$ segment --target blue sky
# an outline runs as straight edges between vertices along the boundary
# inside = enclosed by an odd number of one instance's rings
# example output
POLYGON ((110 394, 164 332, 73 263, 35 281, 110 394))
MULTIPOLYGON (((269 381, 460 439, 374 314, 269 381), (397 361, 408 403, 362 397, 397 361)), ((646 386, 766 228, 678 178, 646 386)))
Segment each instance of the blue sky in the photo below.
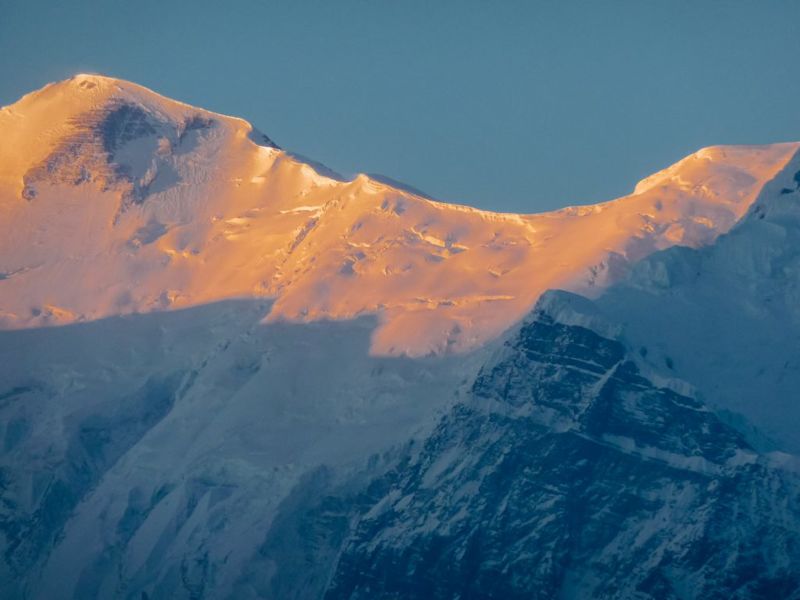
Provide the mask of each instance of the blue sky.
POLYGON ((637 180, 703 146, 722 143, 767 143, 800 139, 800 1, 774 1, 455 2, 304 1, 153 2, 0 0, 0 104, 7 104, 47 82, 88 71, 130 79, 166 95, 213 110, 246 118, 284 147, 313 158, 346 175, 361 172, 380 173, 423 190, 437 198, 498 210, 530 212, 609 199, 630 192, 637 180))

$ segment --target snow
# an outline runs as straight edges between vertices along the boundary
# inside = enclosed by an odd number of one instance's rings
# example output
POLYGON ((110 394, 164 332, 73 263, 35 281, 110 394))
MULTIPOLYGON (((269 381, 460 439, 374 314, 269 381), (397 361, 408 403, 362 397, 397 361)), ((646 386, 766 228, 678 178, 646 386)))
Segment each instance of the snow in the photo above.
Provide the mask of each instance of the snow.
POLYGON ((7 328, 46 326, 156 310, 171 310, 234 298, 272 298, 268 322, 348 319, 371 313, 380 319, 370 347, 373 354, 412 355, 469 351, 495 338, 527 314, 542 292, 554 286, 594 295, 627 273, 630 262, 677 243, 697 247, 710 243, 745 213, 761 189, 797 150, 798 144, 708 148, 641 182, 633 195, 591 207, 577 207, 536 215, 503 214, 434 201, 386 179, 360 175, 348 181, 314 163, 274 147, 247 122, 175 102, 129 82, 95 75, 80 75, 30 94, 0 112, 0 273, 15 274, 0 281, 0 324, 7 328), (108 106, 135 106, 144 122, 106 159, 94 141, 103 130, 108 106), (89 180, 75 184, 75 174, 88 174, 89 180))
MULTIPOLYGON (((0 113, 0 374, 0 424, 4 552, 12 543, 26 578, 16 578, 0 563, 0 579, 24 587, 27 598, 106 597, 181 581, 184 590, 208 589, 216 597, 233 596, 280 514, 297 510, 319 477, 326 491, 385 472, 400 452, 427 437, 474 379, 503 332, 516 327, 541 295, 537 314, 628 343, 653 385, 700 397, 756 426, 782 450, 765 455, 737 449, 722 465, 611 432, 600 441, 643 462, 706 475, 761 464, 797 473, 800 368, 795 352, 800 335, 798 144, 707 148, 640 182, 632 196, 538 215, 506 215, 437 201, 381 178, 360 175, 350 181, 274 146, 248 123, 169 100, 134 84, 101 76, 81 75, 26 96, 0 113), (108 107, 132 106, 124 120, 108 124, 108 107), (589 294, 594 301, 566 291, 544 292, 552 286, 589 294), (226 565, 208 582, 207 565, 226 565)), ((481 465, 467 443, 446 448, 426 464, 420 488, 438 490, 474 468, 478 478, 456 488, 447 502, 480 496, 480 481, 497 471, 497 459, 481 465)), ((490 409, 504 418, 529 419, 550 432, 577 431, 573 414, 533 401, 490 409)), ((580 400, 587 405, 617 372, 578 355, 568 367, 541 367, 554 382, 568 374, 595 381, 580 400)), ((405 533, 429 534, 469 520, 463 504, 446 523, 426 509, 405 533)), ((667 505, 629 542, 645 545, 676 507, 667 505)), ((412 495, 397 494, 377 503, 367 515, 412 507, 412 495)), ((658 420, 631 397, 619 398, 633 420, 658 420)), ((537 531, 551 527, 554 518, 545 495, 537 531)), ((675 402, 673 407, 706 419, 707 408, 675 402)), ((694 488, 670 496, 677 505, 689 504, 694 488)), ((483 442, 507 440, 508 430, 495 430, 483 442)), ((527 398, 529 379, 519 378, 519 399, 527 398)), ((400 527, 380 532, 394 542, 400 527)), ((489 413, 488 399, 474 401, 489 413)))
MULTIPOLYGON (((483 354, 418 359, 369 356, 368 349, 375 318, 305 324, 259 323, 267 307, 263 301, 228 301, 185 310, 113 318, 62 327, 0 332, 0 393, 10 390, 13 400, 0 403, 0 423, 18 423, 16 436, 9 426, 0 426, 7 450, 0 461, 6 475, 4 499, 19 502, 35 519, 47 495, 33 474, 45 477, 47 490, 62 480, 83 499, 71 512, 42 569, 42 576, 30 581, 32 598, 53 598, 81 588, 81 580, 103 579, 91 566, 120 528, 108 524, 141 518, 133 536, 125 541, 123 581, 134 582, 145 573, 153 582, 181 559, 187 547, 204 547, 213 561, 230 565, 218 590, 230 590, 239 571, 263 541, 277 510, 296 486, 318 469, 335 467, 338 478, 383 462, 387 451, 429 431, 454 399, 454 391, 477 370, 483 354), (89 458, 84 465, 87 489, 68 466, 85 452, 89 458), (88 432, 102 431, 96 443, 88 432), (227 529, 220 535, 213 523, 227 529)), ((23 507, 14 512, 15 519, 27 513, 23 507)), ((49 534, 40 523, 38 534, 49 534)))
POLYGON ((800 453, 800 439, 796 427, 800 414, 797 392, 800 387, 800 364, 797 359, 797 348, 800 341, 800 204, 797 192, 782 192, 796 189, 795 177, 800 170, 800 156, 796 156, 765 187, 739 224, 710 247, 695 250, 674 248, 651 255, 636 265, 630 276, 597 298, 597 310, 613 321, 622 323, 625 337, 634 348, 647 348, 647 360, 692 385, 707 404, 756 429, 754 443, 800 453))

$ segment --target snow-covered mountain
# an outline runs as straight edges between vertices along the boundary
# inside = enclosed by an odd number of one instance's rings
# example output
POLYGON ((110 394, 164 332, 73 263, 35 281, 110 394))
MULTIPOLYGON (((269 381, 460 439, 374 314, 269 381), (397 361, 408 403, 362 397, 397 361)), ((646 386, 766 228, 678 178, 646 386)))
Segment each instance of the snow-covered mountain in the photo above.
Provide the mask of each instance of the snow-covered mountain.
POLYGON ((439 202, 363 175, 348 181, 282 150, 245 122, 180 104, 125 81, 82 75, 26 96, 0 113, 0 473, 0 597, 29 599, 74 598, 800 598, 800 397, 800 261, 800 144, 707 148, 640 182, 631 197, 539 215, 502 215, 439 202))
POLYGON ((783 454, 758 453, 739 432, 696 399, 685 385, 664 378, 617 338, 618 332, 583 299, 558 292, 544 298, 536 312, 498 356, 482 369, 467 399, 454 407, 417 451, 347 505, 361 508, 344 536, 325 598, 800 598, 800 459, 783 454))
POLYGON ((125 81, 90 75, 80 75, 30 94, 0 112, 0 315, 6 327, 26 327, 89 320, 115 315, 192 306, 230 298, 274 298, 269 318, 307 321, 373 314, 381 318, 372 343, 375 353, 416 355, 473 348, 493 338, 525 315, 545 289, 557 287, 579 290, 604 286, 624 273, 629 263, 673 244, 702 246, 729 228, 744 214, 760 190, 798 150, 798 144, 707 148, 640 182, 633 195, 610 202, 536 215, 500 214, 437 202, 362 174, 349 181, 280 149, 248 123, 176 102, 125 81))
POLYGON ((800 339, 800 160, 796 157, 767 185, 747 215, 731 232, 699 251, 679 246, 654 254, 638 263, 630 276, 593 301, 560 290, 545 294, 530 317, 481 370, 466 398, 456 404, 421 445, 347 506, 358 506, 329 580, 326 598, 800 598, 800 339))
POLYGON ((692 383, 709 403, 756 427, 766 437, 761 444, 800 454, 800 434, 796 423, 800 422, 800 157, 796 156, 765 188, 761 195, 734 229, 711 246, 699 250, 677 247, 651 255, 637 264, 631 276, 598 299, 598 303, 609 316, 624 325, 626 338, 649 355, 652 361, 667 366, 670 372, 692 383))

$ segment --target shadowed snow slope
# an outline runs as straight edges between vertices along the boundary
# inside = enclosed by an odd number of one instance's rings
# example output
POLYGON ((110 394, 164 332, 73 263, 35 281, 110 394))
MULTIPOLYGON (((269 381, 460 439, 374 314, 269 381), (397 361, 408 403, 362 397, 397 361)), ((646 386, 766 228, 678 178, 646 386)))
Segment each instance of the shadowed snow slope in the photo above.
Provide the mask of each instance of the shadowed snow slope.
POLYGON ((671 245, 703 246, 727 230, 746 212, 766 182, 780 172, 798 149, 798 144, 706 148, 638 184, 635 194, 607 203, 535 215, 498 214, 432 200, 363 174, 349 181, 284 151, 246 122, 182 104, 125 81, 93 75, 79 75, 26 96, 0 112, 0 321, 6 329, 59 324, 123 314, 177 308, 233 298, 272 298, 269 320, 343 319, 375 313, 380 321, 370 341, 373 353, 418 355, 470 349, 492 338, 520 319, 544 290, 556 286, 590 294, 627 273, 629 263, 671 245))
POLYGON ((764 446, 800 453, 798 390, 800 386, 800 193, 800 157, 795 157, 778 177, 769 183, 746 215, 731 232, 719 238, 715 244, 701 249, 673 248, 653 254, 635 266, 631 275, 597 299, 597 303, 625 328, 626 337, 653 361, 696 386, 704 400, 759 429, 764 446))
POLYGON ((189 309, 109 318, 64 326, 0 332, 0 598, 245 598, 232 591, 260 548, 278 510, 299 484, 322 473, 327 485, 381 474, 396 448, 432 428, 463 380, 470 380, 479 365, 474 354, 423 358, 369 356, 368 350, 375 317, 338 322, 260 324, 268 301, 224 301, 189 309))

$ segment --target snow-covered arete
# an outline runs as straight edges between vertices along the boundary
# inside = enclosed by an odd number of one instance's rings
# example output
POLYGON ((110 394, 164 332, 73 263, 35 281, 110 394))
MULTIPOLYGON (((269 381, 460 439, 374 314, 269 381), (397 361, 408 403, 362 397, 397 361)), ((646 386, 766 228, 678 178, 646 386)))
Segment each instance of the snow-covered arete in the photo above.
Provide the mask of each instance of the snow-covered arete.
POLYGON ((624 274, 631 262, 671 245, 703 246, 725 232, 746 212, 761 189, 795 154, 798 144, 706 148, 640 183, 633 195, 593 206, 580 206, 537 215, 502 214, 438 202, 364 174, 347 181, 320 166, 283 151, 247 122, 178 103, 126 81, 91 75, 80 75, 30 94, 0 111, 0 323, 15 328, 91 320, 115 315, 173 309, 233 298, 272 298, 269 320, 349 319, 366 313, 380 316, 371 347, 377 354, 412 355, 468 350, 494 338, 526 314, 544 290, 556 287, 595 293, 624 274))

